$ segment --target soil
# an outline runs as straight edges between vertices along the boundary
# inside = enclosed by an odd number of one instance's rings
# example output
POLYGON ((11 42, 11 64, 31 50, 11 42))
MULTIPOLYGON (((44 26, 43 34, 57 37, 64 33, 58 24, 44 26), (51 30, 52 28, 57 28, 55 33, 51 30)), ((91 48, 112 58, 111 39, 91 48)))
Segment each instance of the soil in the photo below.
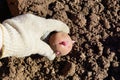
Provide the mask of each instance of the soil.
POLYGON ((3 80, 119 80, 120 78, 120 1, 118 0, 7 0, 7 4, 5 0, 1 0, 0 3, 0 9, 3 13, 0 13, 0 20, 3 21, 3 20, 20 14, 31 13, 47 18, 52 18, 63 21, 64 22, 69 26, 71 31, 70 35, 71 35, 72 39, 76 41, 72 50, 69 55, 59 58, 59 57, 52 61, 50 61, 45 57, 38 55, 37 54, 22 58, 11 57, 5 58, 0 60, 0 79, 3 80), (9 10, 8 8, 7 6, 9 6, 9 10), (7 14, 6 13, 8 10, 7 14))

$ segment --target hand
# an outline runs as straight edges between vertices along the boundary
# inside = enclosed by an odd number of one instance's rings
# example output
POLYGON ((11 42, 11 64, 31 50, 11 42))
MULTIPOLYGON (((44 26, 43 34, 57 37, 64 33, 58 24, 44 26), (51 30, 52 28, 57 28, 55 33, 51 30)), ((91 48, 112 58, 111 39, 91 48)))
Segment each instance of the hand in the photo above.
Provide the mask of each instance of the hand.
POLYGON ((54 60, 56 56, 56 54, 54 52, 53 54, 46 57, 50 60, 54 60))

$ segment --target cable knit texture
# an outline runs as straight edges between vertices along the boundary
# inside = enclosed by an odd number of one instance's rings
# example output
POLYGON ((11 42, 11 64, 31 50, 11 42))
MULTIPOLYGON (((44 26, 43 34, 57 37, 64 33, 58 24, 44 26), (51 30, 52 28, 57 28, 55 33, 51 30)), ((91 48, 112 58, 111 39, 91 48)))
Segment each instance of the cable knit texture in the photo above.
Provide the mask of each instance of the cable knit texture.
POLYGON ((21 15, 10 19, 5 20, 0 26, 2 28, 3 34, 3 44, 2 51, 2 55, 1 59, 2 58, 10 56, 22 57, 29 56, 29 55, 38 53, 39 54, 45 56, 51 60, 53 60, 55 57, 56 56, 53 51, 48 44, 43 41, 51 32, 56 31, 62 31, 68 33, 69 33, 69 27, 64 23, 60 21, 52 19, 48 19, 42 18, 38 16, 31 14, 23 14, 25 15, 21 15))

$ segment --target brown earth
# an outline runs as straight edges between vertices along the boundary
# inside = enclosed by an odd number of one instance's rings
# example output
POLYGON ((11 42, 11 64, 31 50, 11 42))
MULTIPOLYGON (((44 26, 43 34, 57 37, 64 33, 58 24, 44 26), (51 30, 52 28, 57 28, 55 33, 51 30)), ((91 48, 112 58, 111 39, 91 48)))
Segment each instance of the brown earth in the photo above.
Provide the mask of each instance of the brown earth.
MULTIPOLYGON (((2 59, 0 61, 0 79, 5 80, 119 80, 120 78, 120 1, 118 0, 7 0, 9 8, 13 17, 20 14, 31 13, 47 18, 52 18, 63 21, 64 22, 69 26, 71 31, 70 35, 76 42, 74 45, 73 50, 71 51, 69 55, 60 58, 56 58, 54 61, 50 61, 45 57, 43 57, 39 55, 33 55, 28 57, 22 58, 11 57, 2 59)), ((4 17, 6 18, 0 19, 3 20, 9 17, 4 17)), ((10 15, 11 14, 6 14, 6 16, 10 15)))

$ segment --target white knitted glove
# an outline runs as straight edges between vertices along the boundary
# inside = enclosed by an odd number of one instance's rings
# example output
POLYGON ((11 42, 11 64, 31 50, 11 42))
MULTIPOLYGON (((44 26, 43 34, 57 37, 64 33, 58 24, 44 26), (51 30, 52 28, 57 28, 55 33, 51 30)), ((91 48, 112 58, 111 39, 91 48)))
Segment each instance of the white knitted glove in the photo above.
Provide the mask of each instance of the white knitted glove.
POLYGON ((24 14, 26 15, 21 15, 8 20, 4 21, 0 27, 2 28, 3 34, 3 44, 2 51, 2 55, 1 59, 2 58, 10 56, 22 57, 29 56, 29 55, 38 53, 39 54, 45 56, 51 60, 53 60, 55 57, 56 56, 53 51, 47 43, 43 42, 43 38, 44 40, 49 34, 50 33, 53 31, 62 31, 68 33, 69 33, 69 29, 67 25, 60 21, 55 20, 51 19, 47 19, 43 18, 30 14, 24 14))

